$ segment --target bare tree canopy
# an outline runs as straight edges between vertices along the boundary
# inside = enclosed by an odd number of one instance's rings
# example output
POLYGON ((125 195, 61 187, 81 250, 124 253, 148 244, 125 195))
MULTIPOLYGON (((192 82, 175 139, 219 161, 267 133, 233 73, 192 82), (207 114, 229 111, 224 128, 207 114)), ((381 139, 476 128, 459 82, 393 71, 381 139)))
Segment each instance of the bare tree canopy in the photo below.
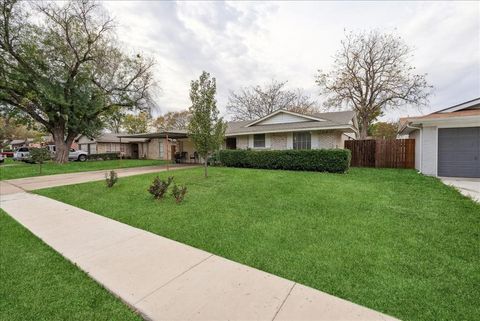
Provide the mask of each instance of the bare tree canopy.
POLYGON ((341 43, 341 48, 334 57, 334 65, 332 71, 327 73, 319 71, 316 81, 327 98, 324 104, 326 107, 341 109, 347 107, 356 111, 359 125, 361 139, 367 137, 368 126, 387 110, 407 105, 423 106, 427 103, 431 88, 426 81, 426 75, 414 74, 415 68, 410 65, 409 60, 411 56, 411 51, 401 38, 392 34, 386 34, 375 31, 357 33, 349 32, 341 43))
POLYGON ((0 106, 12 106, 24 112, 41 124, 53 135, 56 147, 56 162, 68 162, 68 148, 78 134, 90 134, 101 128, 103 116, 114 108, 145 109, 149 107, 149 92, 152 82, 151 68, 154 62, 144 58, 137 54, 130 57, 124 53, 115 38, 114 23, 95 1, 87 0, 80 1, 35 3, 21 2, 14 0, 2 0, 0 4, 0 106))
POLYGON ((263 87, 259 86, 255 86, 243 88, 237 93, 231 92, 226 110, 232 115, 233 120, 250 120, 263 117, 279 109, 284 109, 305 114, 310 114, 316 112, 315 101, 308 95, 299 89, 295 90, 289 90, 285 88, 286 82, 280 82, 273 80, 272 82, 263 87))

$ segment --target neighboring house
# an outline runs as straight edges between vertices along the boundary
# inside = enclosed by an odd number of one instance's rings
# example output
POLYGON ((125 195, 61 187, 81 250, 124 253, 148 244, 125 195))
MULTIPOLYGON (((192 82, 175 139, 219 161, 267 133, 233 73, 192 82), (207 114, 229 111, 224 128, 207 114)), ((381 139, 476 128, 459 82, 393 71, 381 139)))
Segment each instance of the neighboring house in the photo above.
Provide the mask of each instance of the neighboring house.
POLYGON ((24 147, 33 147, 32 145, 34 144, 34 140, 33 138, 29 138, 27 139, 15 139, 11 141, 10 141, 9 145, 10 145, 12 150, 19 149, 17 148, 24 147))
MULTIPOLYGON (((52 135, 45 135, 47 136, 42 136, 35 139, 33 138, 21 139, 17 139, 10 141, 8 145, 11 146, 12 151, 21 147, 33 147, 37 148, 48 147, 51 151, 55 151, 55 149, 51 147, 54 146, 54 143, 52 135)), ((78 145, 74 142, 70 147, 74 149, 78 149, 78 145)))
POLYGON ((401 118, 399 134, 405 135, 416 140, 415 146, 415 168, 426 175, 453 177, 480 177, 480 97, 424 116, 401 118))
POLYGON ((134 138, 130 137, 126 138, 121 138, 119 134, 104 133, 95 138, 89 137, 85 135, 80 135, 75 141, 78 145, 78 149, 85 151, 89 154, 93 154, 117 152, 121 154, 123 157, 132 158, 147 158, 148 154, 147 151, 148 139, 142 138, 134 138))
MULTIPOLYGON (((226 138, 223 148, 232 149, 270 149, 275 150, 298 149, 343 148, 345 140, 355 139, 357 130, 355 113, 351 111, 321 113, 310 115, 305 115, 283 110, 278 110, 260 119, 252 121, 227 122, 226 138)), ((118 139, 126 140, 137 139, 145 139, 144 143, 139 144, 145 158, 171 160, 181 156, 182 161, 191 162, 196 162, 200 160, 192 142, 185 130, 171 130, 152 133, 129 135, 118 135, 118 139)), ((80 146, 84 145, 84 141, 79 141, 80 146)), ((98 144, 98 140, 91 142, 98 144)))

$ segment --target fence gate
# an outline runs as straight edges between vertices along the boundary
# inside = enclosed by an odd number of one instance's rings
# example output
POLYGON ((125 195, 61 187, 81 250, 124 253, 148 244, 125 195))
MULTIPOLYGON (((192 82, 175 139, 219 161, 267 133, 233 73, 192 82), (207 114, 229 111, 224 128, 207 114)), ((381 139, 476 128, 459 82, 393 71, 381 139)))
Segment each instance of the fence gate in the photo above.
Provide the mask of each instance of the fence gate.
POLYGON ((415 139, 395 139, 393 140, 351 140, 345 141, 345 148, 350 150, 352 155, 351 166, 358 167, 396 168, 415 168, 415 139))

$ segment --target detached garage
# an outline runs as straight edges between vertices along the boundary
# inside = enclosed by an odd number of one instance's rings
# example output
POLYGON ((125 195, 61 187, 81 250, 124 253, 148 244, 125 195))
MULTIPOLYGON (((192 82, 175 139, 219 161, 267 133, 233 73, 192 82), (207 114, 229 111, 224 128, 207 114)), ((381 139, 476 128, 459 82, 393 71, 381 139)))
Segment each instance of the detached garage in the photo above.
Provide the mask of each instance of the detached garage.
POLYGON ((400 134, 416 139, 416 169, 427 175, 450 177, 480 178, 480 97, 473 100, 441 110, 425 116, 401 119, 401 127, 400 134))

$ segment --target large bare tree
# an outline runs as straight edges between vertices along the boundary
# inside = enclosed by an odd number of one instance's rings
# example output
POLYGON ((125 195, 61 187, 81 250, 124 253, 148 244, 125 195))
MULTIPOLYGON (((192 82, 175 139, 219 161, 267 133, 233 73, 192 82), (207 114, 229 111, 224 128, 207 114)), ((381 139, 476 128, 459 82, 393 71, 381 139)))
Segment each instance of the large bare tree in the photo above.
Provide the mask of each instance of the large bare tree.
POLYGON ((12 0, 0 0, 0 106, 12 106, 24 112, 46 128, 53 136, 56 147, 56 161, 60 163, 68 161, 68 149, 78 134, 92 134, 100 129, 103 116, 114 108, 145 109, 149 107, 149 90, 152 84, 152 61, 137 54, 128 57, 116 41, 114 24, 99 4, 92 0, 72 1, 64 3, 48 2, 31 3, 12 0))
POLYGON ((234 120, 250 120, 263 117, 279 109, 284 109, 300 113, 307 114, 316 112, 315 101, 308 95, 299 89, 293 90, 289 90, 285 88, 286 82, 279 82, 274 80, 265 86, 254 86, 242 88, 237 93, 231 91, 227 108, 234 120))
POLYGON ((316 80, 326 98, 324 105, 329 108, 339 109, 350 108, 356 111, 359 128, 359 139, 366 138, 369 125, 387 110, 409 105, 421 106, 427 104, 431 86, 427 83, 425 74, 415 74, 415 68, 409 63, 412 53, 410 49, 401 38, 393 34, 371 31, 356 33, 351 32, 346 35, 346 39, 341 42, 341 48, 335 55, 332 71, 325 73, 319 70, 316 80))

